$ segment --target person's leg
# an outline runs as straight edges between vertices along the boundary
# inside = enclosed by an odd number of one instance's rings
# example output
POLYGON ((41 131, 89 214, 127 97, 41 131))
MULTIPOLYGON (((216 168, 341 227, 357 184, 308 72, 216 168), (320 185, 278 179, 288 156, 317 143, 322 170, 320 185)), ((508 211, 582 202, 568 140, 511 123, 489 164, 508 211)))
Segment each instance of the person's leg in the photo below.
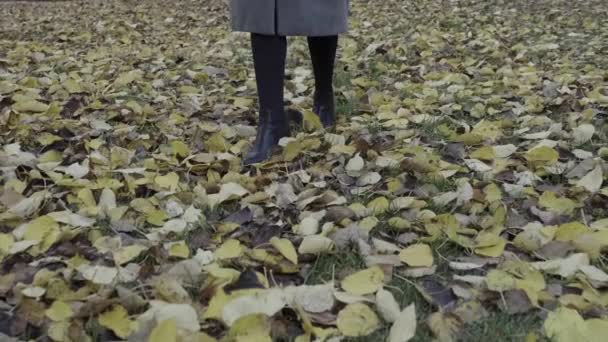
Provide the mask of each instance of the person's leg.
POLYGON ((335 61, 338 42, 338 36, 308 37, 308 44, 312 62, 315 81, 314 106, 313 111, 319 115, 324 126, 329 127, 335 125, 335 108, 333 88, 333 78, 335 61))
POLYGON ((270 157, 273 147, 277 146, 279 140, 289 134, 289 128, 283 105, 285 65, 287 41, 285 36, 265 35, 251 33, 251 42, 258 95, 259 103, 259 114, 258 133, 254 145, 244 160, 244 164, 251 164, 263 161, 270 157))

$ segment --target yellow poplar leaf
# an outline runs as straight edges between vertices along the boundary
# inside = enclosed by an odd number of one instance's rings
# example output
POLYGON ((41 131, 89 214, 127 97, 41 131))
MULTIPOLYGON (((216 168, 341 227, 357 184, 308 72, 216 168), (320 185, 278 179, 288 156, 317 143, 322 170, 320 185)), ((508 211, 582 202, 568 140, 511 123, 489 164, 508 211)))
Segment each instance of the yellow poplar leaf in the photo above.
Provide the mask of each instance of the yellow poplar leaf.
POLYGON ((217 263, 213 263, 205 266, 204 270, 210 275, 215 278, 223 281, 230 282, 235 280, 239 277, 240 273, 236 270, 229 268, 224 268, 220 267, 217 263))
POLYGON ((368 203, 367 207, 368 207, 375 216, 380 215, 386 212, 389 208, 390 203, 389 202, 387 198, 383 197, 378 197, 368 203))
POLYGON ((360 221, 358 225, 360 230, 361 229, 368 232, 370 231, 378 225, 379 221, 379 219, 373 216, 372 216, 364 218, 360 221))
POLYGON ((229 145, 223 135, 222 132, 218 132, 214 134, 211 137, 205 141, 205 145, 207 148, 207 152, 211 153, 215 153, 224 152, 228 149, 229 145))
POLYGON ((383 287, 383 284, 385 277, 384 273, 378 265, 370 268, 357 272, 346 277, 342 280, 341 285, 344 290, 352 294, 358 295, 362 295, 374 293, 383 287))
POLYGON ((475 253, 481 255, 491 257, 496 257, 501 256, 503 252, 506 245, 506 241, 501 237, 497 235, 487 232, 482 232, 476 237, 477 248, 475 249, 475 253))
POLYGON ((96 207, 97 204, 94 196, 91 190, 92 189, 84 188, 78 192, 78 198, 82 201, 85 206, 90 207, 96 207))
POLYGON ((169 255, 169 256, 183 258, 188 258, 190 255, 190 251, 188 247, 185 242, 186 241, 178 241, 180 242, 175 242, 170 244, 168 249, 169 255))
POLYGON ((564 241, 564 242, 576 240, 582 234, 591 232, 589 228, 582 223, 578 222, 570 222, 565 224, 558 226, 555 232, 555 240, 560 241, 564 241))
POLYGON ((332 145, 329 150, 329 153, 334 154, 344 154, 348 156, 351 156, 357 151, 355 146, 339 144, 337 145, 332 145))
POLYGON ((549 313, 543 325, 546 336, 550 338, 553 341, 559 342, 590 341, 585 338, 589 335, 588 327, 583 319, 577 311, 569 308, 561 307, 556 310, 549 313))
POLYGON ((525 156, 528 161, 541 164, 546 164, 550 165, 555 163, 558 161, 559 155, 557 151, 550 147, 546 146, 541 146, 528 151, 525 156))
POLYGON ((486 197, 486 201, 490 203, 497 201, 500 201, 502 198, 502 193, 500 189, 495 183, 491 183, 483 189, 483 191, 486 197))
POLYGON ((309 110, 305 110, 304 112, 303 110, 303 125, 304 130, 311 132, 312 131, 320 130, 324 127, 323 126, 320 120, 320 117, 313 112, 309 110))
POLYGON ((439 342, 449 342, 457 340, 457 335, 462 327, 462 323, 460 319, 452 314, 439 312, 435 312, 427 318, 427 324, 439 342))
POLYGON ((66 321, 61 321, 57 322, 52 322, 49 326, 47 332, 48 336, 53 340, 59 342, 70 341, 69 332, 69 328, 70 322, 66 321))
POLYGON ((177 327, 173 319, 167 319, 157 324, 151 332, 147 342, 177 342, 177 327))
POLYGON ((484 139, 485 138, 481 135, 474 133, 470 132, 472 133, 465 133, 461 135, 459 135, 453 138, 452 141, 457 142, 461 142, 465 144, 466 145, 476 145, 482 143, 484 139))
POLYGON ((233 239, 229 239, 224 242, 221 246, 216 249, 214 253, 214 257, 218 260, 223 260, 237 258, 241 256, 244 252, 244 248, 238 240, 233 239))
POLYGON ((54 143, 55 142, 63 140, 61 137, 45 132, 37 136, 36 141, 42 145, 44 146, 48 146, 54 143))
POLYGON ((399 317, 401 312, 399 305, 395 299, 391 292, 384 289, 380 289, 376 294, 376 310, 380 313, 382 318, 387 322, 392 323, 396 321, 399 317))
POLYGON ((310 342, 311 340, 311 335, 309 334, 302 334, 304 335, 300 335, 295 338, 294 342, 310 342))
POLYGON ((231 326, 228 335, 231 341, 248 342, 272 342, 272 339, 270 335, 271 331, 271 325, 268 317, 262 314, 252 314, 240 318, 231 326))
POLYGON ((562 214, 571 215, 575 209, 579 207, 577 203, 567 198, 558 198, 554 192, 549 191, 545 191, 539 198, 539 205, 544 208, 548 209, 550 211, 555 213, 562 214))
POLYGON ((149 223, 153 225, 159 226, 163 226, 166 220, 169 218, 167 214, 164 211, 155 209, 148 213, 147 212, 146 221, 149 223))
POLYGON ((301 254, 317 254, 327 252, 332 248, 333 244, 333 240, 321 235, 309 235, 304 237, 297 251, 301 254))
POLYGON ((272 237, 270 240, 270 244, 281 253, 284 257, 295 265, 299 264, 298 263, 298 256, 296 251, 293 245, 290 240, 286 239, 280 239, 276 237, 272 237))
POLYGON ((505 240, 501 238, 501 241, 496 244, 496 245, 484 247, 476 248, 475 251, 476 254, 489 257, 498 257, 502 255, 506 246, 506 242, 505 240))
POLYGON ((101 325, 111 330, 119 337, 124 339, 128 337, 136 328, 137 324, 128 318, 128 314, 126 310, 123 306, 119 305, 114 305, 111 310, 105 312, 98 316, 98 320, 101 325))
POLYGON ((302 151, 302 144, 298 141, 289 141, 283 150, 283 159, 286 161, 293 161, 302 151))
POLYGON ((6 234, 0 233, 0 259, 1 259, 3 255, 8 255, 10 250, 14 243, 14 238, 12 234, 6 234))
POLYGON ((33 112, 38 113, 45 112, 49 109, 49 105, 43 103, 32 99, 20 102, 16 102, 16 103, 12 105, 13 110, 20 112, 33 112))
POLYGON ((401 312, 392 326, 390 330, 389 338, 388 342, 406 342, 413 338, 415 335, 417 323, 416 317, 415 304, 412 303, 401 312))
POLYGON ((57 300, 53 302, 53 303, 45 312, 46 316, 53 321, 63 321, 73 316, 74 313, 69 305, 62 301, 57 300))
POLYGON ((485 146, 478 149, 472 153, 470 154, 470 158, 478 159, 481 160, 490 161, 494 159, 495 157, 495 153, 494 149, 490 146, 485 146))
POLYGON ((587 337, 588 341, 593 342, 602 342, 606 340, 606 336, 608 336, 608 320, 604 319, 589 319, 585 322, 587 327, 587 337))
POLYGON ((184 158, 189 156, 190 154, 190 150, 188 146, 182 141, 178 140, 175 140, 171 142, 171 149, 173 154, 184 158))
POLYGON ((401 250, 399 257, 401 261, 413 267, 431 267, 433 264, 433 256, 432 251, 429 245, 425 244, 415 244, 401 250))
POLYGON ((365 336, 369 335, 379 328, 380 324, 380 321, 376 314, 367 305, 360 303, 354 303, 348 305, 338 313, 337 320, 337 326, 339 330, 344 336, 355 337, 365 336))
POLYGON ((502 292, 510 290, 516 288, 516 280, 513 276, 506 272, 498 269, 494 269, 489 271, 486 277, 485 281, 488 288, 493 291, 502 292))
POLYGON ((144 251, 148 249, 148 248, 141 245, 132 245, 130 246, 124 247, 114 252, 113 253, 114 262, 118 265, 122 265, 127 263, 140 255, 144 251))
MULTIPOLYGON (((227 304, 235 299, 243 296, 252 295, 260 292, 260 289, 248 289, 233 291, 229 295, 224 292, 223 288, 219 288, 211 299, 207 308, 203 314, 202 317, 203 320, 210 319, 214 319, 221 320, 224 308, 227 304)), ((238 273, 237 275, 234 279, 238 278, 238 273)))
POLYGON ((602 168, 599 164, 591 171, 577 182, 576 185, 581 187, 585 189, 589 192, 594 193, 598 192, 601 188, 603 181, 603 173, 602 168))
POLYGON ((79 82, 73 79, 69 79, 64 82, 63 83, 64 88, 71 94, 74 93, 79 93, 83 92, 83 90, 79 82))
POLYGON ((159 187, 173 191, 175 191, 176 190, 178 186, 179 178, 178 174, 174 172, 171 172, 166 175, 161 176, 157 176, 154 181, 159 187))
POLYGON ((214 338, 203 332, 196 332, 192 334, 184 337, 182 341, 185 342, 219 342, 214 338))
POLYGON ((578 236, 573 242, 573 244, 577 250, 582 251, 588 254, 594 260, 600 257, 600 253, 604 248, 608 246, 608 230, 604 230, 591 233, 585 233, 578 236))
POLYGON ((138 212, 146 214, 150 213, 156 210, 156 208, 154 204, 148 199, 144 198, 136 198, 131 201, 129 205, 130 205, 132 209, 136 210, 138 212))
POLYGON ((235 97, 234 100, 234 105, 238 107, 246 109, 250 108, 253 103, 253 100, 250 98, 239 97, 235 97))

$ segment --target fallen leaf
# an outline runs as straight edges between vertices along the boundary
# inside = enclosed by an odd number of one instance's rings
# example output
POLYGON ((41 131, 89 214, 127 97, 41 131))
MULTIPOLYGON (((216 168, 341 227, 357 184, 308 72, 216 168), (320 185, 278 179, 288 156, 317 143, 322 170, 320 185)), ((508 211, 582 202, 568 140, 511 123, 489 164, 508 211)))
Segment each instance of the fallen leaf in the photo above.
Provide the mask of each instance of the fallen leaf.
POLYGON ((360 303, 354 303, 348 305, 338 313, 337 322, 337 326, 339 330, 344 336, 353 337, 368 336, 380 327, 380 322, 377 316, 367 305, 360 303))

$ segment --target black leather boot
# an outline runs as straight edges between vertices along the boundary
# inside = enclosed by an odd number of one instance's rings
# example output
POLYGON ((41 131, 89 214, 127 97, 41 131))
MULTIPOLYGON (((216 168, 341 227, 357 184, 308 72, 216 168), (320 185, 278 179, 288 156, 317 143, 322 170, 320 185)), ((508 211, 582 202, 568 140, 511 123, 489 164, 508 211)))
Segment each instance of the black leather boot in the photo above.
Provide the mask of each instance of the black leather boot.
POLYGON ((280 139, 289 135, 289 125, 283 105, 283 93, 285 70, 286 46, 287 42, 284 36, 254 34, 251 35, 251 40, 259 104, 259 116, 257 136, 253 146, 243 160, 243 164, 248 165, 257 163, 267 160, 271 156, 273 148, 277 146, 280 139))
POLYGON ((333 90, 333 74, 338 40, 338 36, 325 36, 321 37, 308 37, 308 44, 312 62, 315 81, 315 88, 313 110, 319 116, 323 126, 327 128, 335 125, 336 119, 335 106, 335 102, 333 90))
POLYGON ((324 127, 327 128, 334 126, 336 121, 335 106, 335 102, 334 97, 332 92, 330 96, 326 96, 324 101, 317 99, 317 95, 315 93, 315 98, 313 108, 313 112, 317 114, 320 118, 320 120, 324 127))
POLYGON ((278 146, 279 140, 284 137, 289 136, 289 127, 288 122, 285 118, 285 113, 283 112, 276 113, 266 111, 260 114, 260 121, 256 138, 254 144, 246 156, 243 160, 243 165, 249 165, 259 163, 265 161, 271 157, 274 148, 278 146))

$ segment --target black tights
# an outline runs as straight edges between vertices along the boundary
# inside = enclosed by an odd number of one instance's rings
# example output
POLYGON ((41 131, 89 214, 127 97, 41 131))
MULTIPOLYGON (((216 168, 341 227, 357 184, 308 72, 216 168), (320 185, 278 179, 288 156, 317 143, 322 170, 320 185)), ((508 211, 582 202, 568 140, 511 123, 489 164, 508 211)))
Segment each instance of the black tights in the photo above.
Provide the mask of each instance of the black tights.
MULTIPOLYGON (((252 33, 251 40, 258 93, 260 110, 262 112, 277 113, 270 116, 270 121, 276 123, 286 120, 283 107, 285 64, 287 44, 286 37, 275 35, 264 35, 252 33)), ((308 42, 315 80, 315 102, 333 101, 333 73, 338 40, 338 36, 324 36, 322 37, 308 37, 308 42)))

